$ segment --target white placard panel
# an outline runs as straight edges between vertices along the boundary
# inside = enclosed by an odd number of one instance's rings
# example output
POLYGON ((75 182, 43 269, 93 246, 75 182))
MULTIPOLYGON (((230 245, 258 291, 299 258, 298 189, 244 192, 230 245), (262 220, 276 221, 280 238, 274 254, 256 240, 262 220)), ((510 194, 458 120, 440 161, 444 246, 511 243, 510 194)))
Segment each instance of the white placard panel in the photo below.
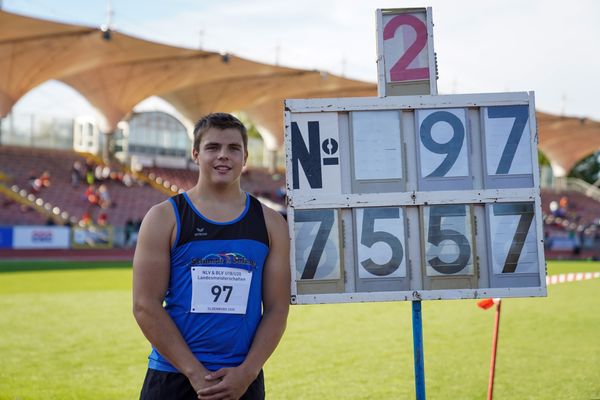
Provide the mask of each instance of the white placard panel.
POLYGON ((535 216, 533 203, 505 203, 503 204, 494 204, 488 207, 489 214, 492 269, 494 274, 509 274, 538 273, 538 261, 535 216))
POLYGON ((322 210, 295 210, 294 217, 295 275, 297 281, 336 280, 341 278, 340 250, 338 220, 337 212, 331 208, 322 210))
POLYGON ((423 227, 425 247, 426 276, 446 276, 469 275, 474 275, 473 256, 473 239, 471 223, 472 218, 470 207, 466 205, 438 205, 424 207, 423 227))
POLYGON ((536 149, 535 117, 532 92, 465 95, 332 99, 286 100, 286 136, 288 216, 293 242, 292 302, 297 304, 373 301, 546 296, 545 267, 542 237, 540 195, 536 149), (321 170, 319 186, 310 167, 313 163, 321 170), (323 159, 338 154, 337 164, 325 165, 323 159), (335 167, 335 173, 326 176, 325 167, 335 167), (323 143, 329 137, 339 144, 335 151, 331 140, 323 143))
POLYGON ((319 194, 332 193, 341 193, 341 171, 339 155, 340 151, 340 143, 337 113, 309 113, 305 114, 292 114, 290 123, 291 147, 292 188, 307 193, 319 194))
POLYGON ((433 25, 431 13, 431 8, 414 8, 410 9, 384 9, 376 11, 377 36, 378 90, 380 96, 399 96, 423 94, 428 95, 433 95, 437 94, 435 55, 433 47, 433 25))
POLYGON ((435 110, 417 110, 417 136, 419 145, 420 167, 420 176, 425 179, 430 178, 469 177, 468 138, 465 109, 437 109, 435 110))
POLYGON ((406 277, 406 249, 404 226, 404 213, 402 208, 355 208, 358 266, 358 277, 363 279, 374 278, 386 279, 391 278, 406 277))
POLYGON ((428 38, 426 12, 412 12, 414 13, 388 14, 383 14, 383 42, 385 58, 385 70, 387 82, 400 82, 420 80, 426 80, 430 78, 428 51, 428 38))
POLYGON ((354 177, 358 180, 402 179, 403 175, 402 167, 403 163, 400 127, 400 114, 396 111, 366 111, 351 113, 354 165, 354 177))
POLYGON ((529 118, 529 110, 527 105, 504 106, 483 107, 482 111, 484 124, 486 169, 488 175, 509 175, 524 174, 531 175, 533 171, 529 118))

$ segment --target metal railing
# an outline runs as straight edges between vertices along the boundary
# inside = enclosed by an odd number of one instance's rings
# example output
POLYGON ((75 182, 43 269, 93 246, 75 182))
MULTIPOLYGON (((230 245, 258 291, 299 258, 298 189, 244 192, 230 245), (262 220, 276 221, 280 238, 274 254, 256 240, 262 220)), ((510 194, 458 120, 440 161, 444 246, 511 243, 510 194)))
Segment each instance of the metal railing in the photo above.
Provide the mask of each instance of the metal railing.
POLYGON ((568 190, 574 191, 580 193, 597 201, 600 202, 600 189, 596 186, 588 183, 580 179, 576 178, 561 177, 559 178, 555 178, 555 183, 553 187, 554 191, 557 192, 568 190))

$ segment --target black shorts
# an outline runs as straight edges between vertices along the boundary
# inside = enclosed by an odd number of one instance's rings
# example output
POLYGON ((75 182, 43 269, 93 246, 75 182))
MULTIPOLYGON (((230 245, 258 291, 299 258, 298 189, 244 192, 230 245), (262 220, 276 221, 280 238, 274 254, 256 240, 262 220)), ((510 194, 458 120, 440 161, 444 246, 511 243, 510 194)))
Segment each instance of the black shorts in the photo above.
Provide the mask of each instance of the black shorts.
MULTIPOLYGON (((143 385, 140 396, 140 400, 197 400, 197 395, 186 376, 180 373, 166 372, 152 369, 148 369, 143 385)), ((264 377, 262 369, 257 377, 251 384, 240 400, 265 400, 264 377)))

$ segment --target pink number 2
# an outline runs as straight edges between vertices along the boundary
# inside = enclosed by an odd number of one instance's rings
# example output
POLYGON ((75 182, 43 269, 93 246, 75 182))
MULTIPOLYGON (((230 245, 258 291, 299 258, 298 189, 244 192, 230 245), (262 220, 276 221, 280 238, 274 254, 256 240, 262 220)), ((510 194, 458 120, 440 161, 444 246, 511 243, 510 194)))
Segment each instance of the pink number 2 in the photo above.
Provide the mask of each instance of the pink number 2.
POLYGON ((384 41, 393 38, 397 29, 403 25, 409 25, 416 31, 416 39, 408 49, 392 67, 390 70, 390 75, 391 81, 401 81, 425 79, 429 78, 429 69, 426 67, 408 69, 409 64, 414 60, 425 47, 427 43, 427 30, 426 26, 421 20, 414 16, 409 14, 401 14, 392 18, 384 27, 383 36, 384 41))

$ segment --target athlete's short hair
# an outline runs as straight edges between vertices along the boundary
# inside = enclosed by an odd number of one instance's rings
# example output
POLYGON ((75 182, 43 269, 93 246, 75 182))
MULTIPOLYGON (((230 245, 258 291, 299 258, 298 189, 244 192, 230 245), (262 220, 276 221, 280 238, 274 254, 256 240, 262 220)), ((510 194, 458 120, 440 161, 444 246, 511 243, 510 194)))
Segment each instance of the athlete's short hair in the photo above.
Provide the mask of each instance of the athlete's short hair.
POLYGON ((194 134, 193 149, 199 151, 200 142, 203 134, 211 128, 215 128, 223 130, 231 128, 239 130, 243 141, 245 151, 247 152, 248 141, 247 130, 242 122, 231 114, 218 112, 219 113, 211 113, 204 116, 199 120, 196 123, 194 127, 194 134))

